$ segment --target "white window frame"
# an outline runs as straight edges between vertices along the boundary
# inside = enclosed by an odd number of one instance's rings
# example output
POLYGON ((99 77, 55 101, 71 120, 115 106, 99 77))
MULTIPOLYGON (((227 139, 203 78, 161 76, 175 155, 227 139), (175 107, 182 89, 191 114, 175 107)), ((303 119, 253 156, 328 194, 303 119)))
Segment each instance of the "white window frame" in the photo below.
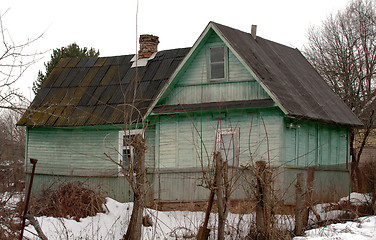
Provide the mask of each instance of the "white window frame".
POLYGON ((208 60, 207 58, 208 64, 207 72, 208 74, 208 78, 210 82, 220 82, 227 81, 228 77, 228 48, 224 45, 213 45, 209 47, 208 48, 208 60), (224 77, 222 78, 212 78, 211 73, 212 68, 211 55, 211 49, 215 49, 213 48, 223 48, 224 60, 223 64, 224 70, 224 77))
POLYGON ((226 129, 217 129, 216 131, 216 135, 215 150, 222 153, 221 150, 221 145, 222 141, 221 140, 223 135, 228 135, 232 134, 233 136, 233 157, 231 161, 228 160, 226 156, 222 156, 223 161, 227 163, 229 167, 237 167, 239 164, 239 128, 228 128, 226 129))
MULTIPOLYGON (((129 136, 141 134, 143 138, 144 136, 144 130, 142 129, 134 129, 130 130, 120 130, 118 136, 119 136, 118 141, 118 158, 119 168, 118 166, 119 171, 119 175, 122 175, 122 167, 120 166, 124 166, 123 155, 123 150, 128 149, 132 150, 131 151, 131 157, 130 161, 133 162, 134 160, 134 147, 130 146, 125 146, 123 140, 125 136, 129 136)), ((127 169, 127 167, 124 168, 127 169)))

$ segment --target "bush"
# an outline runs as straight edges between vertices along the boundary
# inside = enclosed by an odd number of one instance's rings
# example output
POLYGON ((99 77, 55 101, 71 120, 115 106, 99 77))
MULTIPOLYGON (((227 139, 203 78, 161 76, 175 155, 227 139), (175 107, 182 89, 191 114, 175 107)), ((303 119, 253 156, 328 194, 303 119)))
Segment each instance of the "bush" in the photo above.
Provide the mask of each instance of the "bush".
POLYGON ((84 186, 85 185, 81 182, 76 181, 62 184, 53 190, 49 189, 44 191, 42 195, 32 200, 31 207, 32 212, 37 216, 45 216, 73 218, 78 222, 80 218, 84 218, 90 216, 95 216, 97 213, 104 212, 103 205, 104 207, 105 200, 98 191, 95 191, 84 186))

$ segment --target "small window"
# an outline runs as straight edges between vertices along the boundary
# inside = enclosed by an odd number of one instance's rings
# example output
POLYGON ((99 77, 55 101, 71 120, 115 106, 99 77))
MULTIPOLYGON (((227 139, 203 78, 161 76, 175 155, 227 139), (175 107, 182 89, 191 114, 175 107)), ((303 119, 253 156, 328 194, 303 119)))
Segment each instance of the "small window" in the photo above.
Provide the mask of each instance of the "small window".
MULTIPOLYGON (((124 136, 123 138, 122 155, 122 166, 126 169, 128 169, 131 164, 134 164, 135 155, 134 147, 127 144, 127 138, 130 139, 132 139, 127 136, 124 136)), ((136 165, 132 165, 134 166, 136 165)))
POLYGON ((225 77, 226 70, 225 67, 225 48, 223 47, 214 47, 210 48, 210 80, 217 80, 224 79, 225 77))
POLYGON ((120 131, 119 134, 119 163, 124 169, 128 169, 132 163, 134 167, 135 165, 135 161, 134 163, 135 157, 135 152, 134 147, 130 145, 130 142, 135 135, 142 134, 143 136, 143 130, 137 129, 135 130, 130 130, 120 131))
POLYGON ((230 166, 234 167, 238 166, 238 139, 239 133, 238 128, 233 128, 235 129, 223 129, 217 130, 216 141, 216 151, 220 151, 223 161, 225 162, 230 166))

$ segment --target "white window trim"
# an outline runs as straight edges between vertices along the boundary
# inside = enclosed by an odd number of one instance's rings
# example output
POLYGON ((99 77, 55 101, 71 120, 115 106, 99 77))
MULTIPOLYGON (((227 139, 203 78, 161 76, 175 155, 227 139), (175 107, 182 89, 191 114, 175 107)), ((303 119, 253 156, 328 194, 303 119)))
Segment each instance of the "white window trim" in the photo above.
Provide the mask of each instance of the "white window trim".
POLYGON ((207 62, 208 67, 207 68, 207 73, 209 82, 221 82, 228 81, 228 66, 229 56, 228 49, 226 45, 218 44, 213 44, 208 47, 207 62), (211 78, 211 59, 210 61, 211 55, 211 51, 209 51, 213 48, 217 48, 218 47, 223 47, 224 49, 224 78, 211 78))
MULTIPOLYGON (((233 159, 234 157, 233 165, 228 164, 228 166, 232 167, 236 167, 239 166, 239 128, 228 128, 226 129, 217 129, 216 132, 215 150, 216 152, 220 152, 221 135, 232 134, 234 134, 234 148, 233 159)), ((228 161, 225 159, 223 159, 223 161, 228 161)))
POLYGON ((134 147, 128 146, 124 146, 123 144, 123 140, 124 136, 128 136, 141 134, 143 138, 144 136, 144 130, 142 129, 134 129, 130 130, 123 130, 119 131, 118 138, 118 164, 119 162, 118 170, 118 174, 121 176, 123 176, 122 167, 121 167, 123 163, 123 150, 132 148, 134 147))

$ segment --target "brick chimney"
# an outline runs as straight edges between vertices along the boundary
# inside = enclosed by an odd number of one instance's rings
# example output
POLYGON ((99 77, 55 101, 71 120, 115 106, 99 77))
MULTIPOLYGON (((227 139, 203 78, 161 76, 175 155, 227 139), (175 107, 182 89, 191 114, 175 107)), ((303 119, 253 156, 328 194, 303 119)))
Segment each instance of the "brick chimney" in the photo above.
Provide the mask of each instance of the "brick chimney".
POLYGON ((145 58, 149 58, 153 53, 157 52, 157 48, 159 43, 159 37, 147 34, 143 34, 145 35, 140 35, 139 41, 140 47, 140 49, 138 53, 139 57, 138 58, 140 59, 145 58))

